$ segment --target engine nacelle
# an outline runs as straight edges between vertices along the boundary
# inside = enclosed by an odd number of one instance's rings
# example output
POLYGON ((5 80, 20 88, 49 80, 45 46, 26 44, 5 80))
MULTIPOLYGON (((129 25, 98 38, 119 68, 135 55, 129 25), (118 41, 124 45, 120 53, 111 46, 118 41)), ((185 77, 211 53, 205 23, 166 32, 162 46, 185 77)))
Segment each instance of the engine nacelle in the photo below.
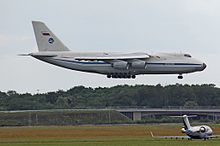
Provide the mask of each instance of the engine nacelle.
POLYGON ((206 128, 202 126, 201 128, 200 126, 200 132, 202 133, 206 132, 206 128))
POLYGON ((183 133, 185 133, 186 132, 185 128, 182 128, 181 131, 183 133))
POLYGON ((147 67, 146 62, 141 60, 139 60, 131 62, 131 67, 134 69, 146 69, 147 67))
POLYGON ((117 61, 112 63, 112 67, 118 69, 129 69, 129 65, 128 62, 124 61, 117 61))

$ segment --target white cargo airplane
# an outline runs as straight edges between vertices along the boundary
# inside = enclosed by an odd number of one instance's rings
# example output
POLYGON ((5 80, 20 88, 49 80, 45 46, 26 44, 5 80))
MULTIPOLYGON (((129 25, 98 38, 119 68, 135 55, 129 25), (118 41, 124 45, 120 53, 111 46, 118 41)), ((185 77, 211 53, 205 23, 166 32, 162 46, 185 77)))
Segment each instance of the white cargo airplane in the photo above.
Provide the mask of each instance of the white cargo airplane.
MULTIPOLYGON (((186 139, 190 140, 195 139, 203 139, 205 140, 213 138, 219 138, 220 135, 213 135, 213 131, 212 130, 209 126, 205 125, 197 126, 191 126, 189 122, 188 117, 193 117, 195 116, 190 116, 185 115, 181 116, 183 119, 183 123, 184 125, 182 129, 181 128, 181 132, 187 135, 188 136, 154 136, 152 132, 151 131, 151 136, 154 138, 171 139, 186 139)), ((173 116, 176 117, 180 117, 178 116, 173 116)))
POLYGON ((150 55, 146 53, 78 53, 70 51, 52 32, 44 23, 37 21, 32 22, 39 51, 39 52, 27 54, 33 57, 51 64, 70 69, 80 71, 86 72, 97 73, 107 75, 108 78, 134 78, 138 75, 143 74, 179 74, 178 79, 182 79, 183 78, 182 74, 186 73, 190 73, 203 70, 206 68, 206 64, 202 62, 192 58, 190 54, 173 54, 163 53, 155 55, 150 55))

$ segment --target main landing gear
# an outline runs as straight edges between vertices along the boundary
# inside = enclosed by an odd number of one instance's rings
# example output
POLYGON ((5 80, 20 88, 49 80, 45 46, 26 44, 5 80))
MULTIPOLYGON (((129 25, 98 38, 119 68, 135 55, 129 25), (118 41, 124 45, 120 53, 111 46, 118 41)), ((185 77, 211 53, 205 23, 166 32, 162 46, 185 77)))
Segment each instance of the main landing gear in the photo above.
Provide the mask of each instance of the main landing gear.
POLYGON ((112 74, 107 74, 107 78, 124 78, 125 80, 125 78, 129 79, 130 78, 135 79, 136 77, 136 75, 124 74, 118 73, 114 73, 112 74))
POLYGON ((178 79, 183 79, 183 78, 182 74, 179 74, 178 77, 178 79))

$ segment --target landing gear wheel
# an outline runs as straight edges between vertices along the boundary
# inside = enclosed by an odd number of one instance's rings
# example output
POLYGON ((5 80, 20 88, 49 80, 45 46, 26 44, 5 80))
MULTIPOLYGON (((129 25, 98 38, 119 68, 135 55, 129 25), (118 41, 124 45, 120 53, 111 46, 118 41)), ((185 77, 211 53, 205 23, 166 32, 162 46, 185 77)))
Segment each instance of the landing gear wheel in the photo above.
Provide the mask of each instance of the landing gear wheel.
POLYGON ((178 74, 178 79, 183 79, 183 77, 181 73, 179 76, 178 74))
POLYGON ((134 75, 132 75, 131 78, 134 79, 137 77, 134 75))
POLYGON ((107 78, 111 78, 111 74, 109 74, 108 73, 107 78))

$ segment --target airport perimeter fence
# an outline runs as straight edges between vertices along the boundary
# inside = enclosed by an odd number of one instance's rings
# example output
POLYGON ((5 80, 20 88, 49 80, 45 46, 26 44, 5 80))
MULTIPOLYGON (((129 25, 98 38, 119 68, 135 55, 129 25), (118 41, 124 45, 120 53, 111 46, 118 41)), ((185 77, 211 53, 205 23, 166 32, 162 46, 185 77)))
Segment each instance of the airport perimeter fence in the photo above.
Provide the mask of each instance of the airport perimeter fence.
MULTIPOLYGON (((161 114, 160 111, 177 111, 192 110, 198 111, 203 110, 202 120, 205 122, 213 122, 220 123, 220 107, 212 107, 214 106, 206 107, 180 107, 174 106, 159 108, 151 108, 144 106, 115 106, 113 107, 79 107, 75 109, 60 109, 38 110, 29 110, 7 111, 0 111, 0 126, 26 126, 49 125, 69 125, 92 124, 117 124, 140 123, 153 123, 174 122, 178 120, 173 120, 169 118, 168 119, 166 114, 161 114), (132 121, 132 118, 123 114, 123 111, 131 114, 134 113, 138 114, 138 112, 141 113, 142 119, 138 121, 132 121), (153 111, 158 113, 151 113, 149 113, 153 111), (216 111, 216 113, 212 113, 212 111, 216 111), (207 111, 207 114, 204 112, 207 111)), ((176 112, 179 113, 181 112, 176 112)))
POLYGON ((114 110, 100 110, 70 109, 54 109, 50 110, 32 110, 10 111, 1 111, 0 114, 0 126, 30 126, 51 125, 72 125, 91 124, 104 124, 125 123, 129 123, 131 120, 127 117, 114 110))

